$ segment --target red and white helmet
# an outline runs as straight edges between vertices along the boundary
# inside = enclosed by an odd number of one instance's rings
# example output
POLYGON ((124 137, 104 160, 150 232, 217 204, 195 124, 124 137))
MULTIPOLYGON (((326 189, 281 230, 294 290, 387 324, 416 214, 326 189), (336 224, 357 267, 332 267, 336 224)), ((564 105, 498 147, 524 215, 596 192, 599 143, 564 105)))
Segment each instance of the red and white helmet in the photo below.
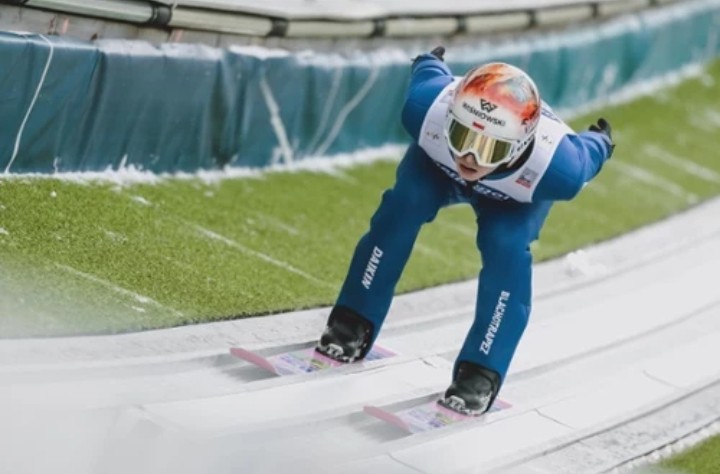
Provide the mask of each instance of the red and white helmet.
POLYGON ((479 66, 468 72, 460 82, 454 92, 454 98, 449 108, 445 130, 445 135, 450 148, 458 156, 472 154, 478 165, 493 168, 506 163, 510 163, 519 157, 532 141, 540 118, 541 102, 538 90, 531 78, 523 71, 511 65, 503 63, 491 63, 479 66))

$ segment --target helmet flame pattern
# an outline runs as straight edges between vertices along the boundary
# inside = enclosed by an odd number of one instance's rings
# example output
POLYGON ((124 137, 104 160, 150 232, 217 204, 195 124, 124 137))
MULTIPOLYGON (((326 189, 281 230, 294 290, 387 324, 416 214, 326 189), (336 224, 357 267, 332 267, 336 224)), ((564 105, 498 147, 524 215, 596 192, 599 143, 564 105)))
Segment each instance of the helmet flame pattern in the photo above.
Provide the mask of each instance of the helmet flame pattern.
POLYGON ((463 96, 473 96, 484 99, 506 108, 521 119, 522 123, 530 123, 539 118, 540 106, 539 94, 535 85, 524 72, 503 63, 493 63, 477 68, 471 72, 461 84, 459 88, 459 94, 463 96))
POLYGON ((453 101, 449 109, 445 132, 451 150, 458 155, 472 154, 479 166, 494 167, 517 159, 531 142, 540 119, 541 103, 538 89, 528 75, 516 67, 503 63, 489 63, 475 68, 466 74, 455 90, 453 101))

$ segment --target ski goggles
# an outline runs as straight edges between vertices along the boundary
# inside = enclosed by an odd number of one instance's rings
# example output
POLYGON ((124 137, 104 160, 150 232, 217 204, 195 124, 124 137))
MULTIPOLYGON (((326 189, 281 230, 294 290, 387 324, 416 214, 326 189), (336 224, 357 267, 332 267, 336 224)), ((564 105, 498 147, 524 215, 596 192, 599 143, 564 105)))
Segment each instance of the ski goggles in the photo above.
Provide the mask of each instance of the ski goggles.
POLYGON ((456 155, 461 156, 468 154, 472 154, 478 166, 481 166, 494 168, 510 160, 510 153, 512 146, 511 142, 495 139, 480 132, 469 128, 459 122, 451 115, 448 119, 445 132, 448 144, 450 148, 456 155))

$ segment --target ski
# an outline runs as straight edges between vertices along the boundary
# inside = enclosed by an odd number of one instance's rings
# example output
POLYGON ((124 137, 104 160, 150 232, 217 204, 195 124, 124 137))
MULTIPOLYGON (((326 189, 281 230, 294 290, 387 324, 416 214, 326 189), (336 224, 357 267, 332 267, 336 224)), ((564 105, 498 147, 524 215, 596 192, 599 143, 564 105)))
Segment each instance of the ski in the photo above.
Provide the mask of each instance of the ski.
MULTIPOLYGON (((249 362, 274 374, 282 376, 286 375, 305 374, 318 372, 348 364, 337 361, 317 352, 314 347, 280 353, 271 356, 267 356, 241 348, 230 348, 230 354, 249 362)), ((397 355, 392 351, 375 344, 363 360, 356 363, 368 362, 387 358, 397 355)))
MULTIPOLYGON (((437 399, 429 402, 423 401, 409 408, 396 410, 374 406, 364 406, 364 412, 372 416, 411 433, 418 433, 437 429, 477 419, 482 417, 464 415, 439 405, 437 401, 442 394, 438 394, 437 399)), ((488 412, 490 413, 506 409, 512 406, 508 403, 497 398, 488 412)))

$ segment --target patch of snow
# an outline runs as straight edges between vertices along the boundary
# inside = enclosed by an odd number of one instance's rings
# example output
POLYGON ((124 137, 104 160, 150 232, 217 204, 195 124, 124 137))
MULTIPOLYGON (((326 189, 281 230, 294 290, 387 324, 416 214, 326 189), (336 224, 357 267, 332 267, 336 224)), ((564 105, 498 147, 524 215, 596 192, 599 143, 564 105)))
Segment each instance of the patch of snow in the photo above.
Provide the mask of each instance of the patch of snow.
POLYGON ((703 117, 706 122, 716 128, 720 128, 720 112, 716 109, 710 108, 704 109, 703 117))
POLYGON ((144 304, 153 303, 153 300, 150 298, 136 293, 132 295, 137 301, 144 304))
POLYGON ((128 240, 126 236, 112 231, 106 230, 104 230, 105 235, 115 242, 124 242, 128 240))
POLYGON ((703 86, 710 88, 714 86, 715 84, 715 80, 713 76, 707 73, 700 76, 700 80, 703 86))
POLYGON ((244 46, 233 45, 228 48, 229 51, 243 55, 256 57, 262 59, 270 58, 287 57, 292 54, 287 50, 276 48, 270 48, 258 46, 244 46))
POLYGON ((592 257, 587 251, 580 249, 581 250, 573 251, 566 255, 563 261, 563 267, 566 273, 571 276, 579 276, 594 277, 606 274, 609 270, 606 266, 598 262, 594 262, 592 257))
POLYGON ((339 169, 345 169, 360 165, 366 165, 381 161, 398 161, 400 156, 405 152, 406 145, 393 144, 380 147, 360 150, 356 152, 340 154, 329 156, 313 156, 286 164, 278 164, 265 168, 229 167, 222 170, 202 170, 192 173, 181 172, 173 173, 154 173, 150 171, 140 169, 131 164, 118 169, 113 169, 109 167, 104 171, 98 172, 65 172, 49 174, 39 173, 9 174, 3 175, 3 179, 11 180, 46 179, 55 179, 82 184, 90 182, 106 182, 116 184, 115 191, 122 191, 122 186, 134 184, 156 184, 170 180, 199 180, 205 184, 214 184, 224 180, 246 178, 263 178, 267 173, 312 172, 334 174, 339 169))
POLYGON ((146 206, 151 206, 152 204, 151 202, 141 196, 137 195, 131 196, 131 198, 134 201, 146 206))

